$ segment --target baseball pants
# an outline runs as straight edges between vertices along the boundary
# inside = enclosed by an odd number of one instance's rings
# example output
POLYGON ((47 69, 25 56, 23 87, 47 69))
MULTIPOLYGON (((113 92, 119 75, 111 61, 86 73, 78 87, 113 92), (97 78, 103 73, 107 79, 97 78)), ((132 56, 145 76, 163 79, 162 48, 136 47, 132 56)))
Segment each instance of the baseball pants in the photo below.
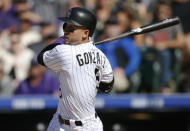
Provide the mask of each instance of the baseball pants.
POLYGON ((70 125, 63 124, 59 122, 58 115, 60 114, 56 113, 55 113, 52 120, 51 121, 48 127, 47 131, 103 131, 103 125, 99 117, 97 116, 98 117, 93 116, 87 119, 83 120, 81 120, 82 124, 82 126, 76 126, 75 122, 74 120, 70 120, 70 125))

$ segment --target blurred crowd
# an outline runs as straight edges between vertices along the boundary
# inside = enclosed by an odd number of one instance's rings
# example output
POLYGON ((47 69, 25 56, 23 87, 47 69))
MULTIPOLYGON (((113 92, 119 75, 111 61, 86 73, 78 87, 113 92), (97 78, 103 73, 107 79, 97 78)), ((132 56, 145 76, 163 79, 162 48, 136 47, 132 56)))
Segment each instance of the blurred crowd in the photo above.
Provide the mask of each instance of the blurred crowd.
POLYGON ((66 12, 72 7, 80 6, 88 9, 96 15, 98 22, 96 27, 95 34, 92 39, 96 42, 104 39, 118 35, 133 29, 165 19, 177 16, 181 19, 181 24, 149 33, 124 38, 96 46, 106 54, 112 66, 114 72, 115 80, 114 88, 112 93, 165 93, 190 92, 190 18, 190 0, 103 0, 0 0, 0 96, 8 96, 20 94, 28 95, 29 94, 48 94, 58 96, 58 79, 55 73, 50 70, 43 67, 37 63, 36 56, 44 47, 53 42, 59 37, 63 35, 62 24, 57 18, 61 16, 65 16, 66 12))

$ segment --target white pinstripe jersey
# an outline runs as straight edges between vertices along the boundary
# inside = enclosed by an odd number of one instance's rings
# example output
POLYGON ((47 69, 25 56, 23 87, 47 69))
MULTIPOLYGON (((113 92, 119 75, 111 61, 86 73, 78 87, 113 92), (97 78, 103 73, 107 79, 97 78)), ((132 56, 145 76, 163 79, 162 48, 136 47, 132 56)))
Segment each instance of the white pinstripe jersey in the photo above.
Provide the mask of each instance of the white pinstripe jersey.
POLYGON ((43 60, 46 66, 51 69, 57 72, 59 76, 60 84, 60 96, 58 108, 58 112, 62 115, 63 118, 68 119, 81 120, 89 117, 95 114, 95 97, 97 93, 97 88, 95 87, 99 84, 99 80, 105 82, 111 82, 113 79, 113 74, 112 69, 109 62, 104 54, 90 42, 78 45, 69 45, 63 44, 57 46, 51 50, 45 52, 43 56, 43 60), (99 72, 95 76, 95 70, 99 72))

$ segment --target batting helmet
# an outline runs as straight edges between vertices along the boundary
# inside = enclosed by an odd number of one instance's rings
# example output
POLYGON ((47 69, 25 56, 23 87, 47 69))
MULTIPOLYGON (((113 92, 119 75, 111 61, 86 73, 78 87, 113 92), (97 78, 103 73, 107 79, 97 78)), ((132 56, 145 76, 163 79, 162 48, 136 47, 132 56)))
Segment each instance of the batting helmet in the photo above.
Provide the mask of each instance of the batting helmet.
MULTIPOLYGON (((86 9, 78 7, 73 7, 75 8, 71 8, 68 12, 66 17, 60 17, 58 18, 68 24, 79 26, 85 27, 85 28, 89 29, 90 33, 89 32, 89 36, 92 36, 96 26, 97 20, 95 16, 89 11, 86 9)), ((63 26, 64 28, 65 23, 63 26)))

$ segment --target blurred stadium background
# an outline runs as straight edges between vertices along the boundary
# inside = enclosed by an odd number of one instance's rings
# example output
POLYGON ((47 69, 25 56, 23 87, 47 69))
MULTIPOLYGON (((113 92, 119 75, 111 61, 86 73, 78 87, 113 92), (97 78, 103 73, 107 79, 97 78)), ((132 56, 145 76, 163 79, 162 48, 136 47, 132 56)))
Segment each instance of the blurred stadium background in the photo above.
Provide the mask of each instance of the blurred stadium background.
POLYGON ((58 81, 56 75, 51 71, 40 66, 36 61, 36 56, 42 48, 54 41, 63 34, 61 21, 58 21, 57 17, 65 15, 68 9, 78 6, 87 8, 93 12, 97 17, 98 21, 95 34, 92 40, 97 41, 120 34, 132 29, 167 18, 177 16, 181 19, 181 24, 168 28, 150 33, 122 39, 98 46, 107 56, 113 68, 115 77, 115 82, 113 91, 109 94, 103 94, 99 91, 96 102, 96 110, 103 122, 105 131, 190 131, 190 47, 190 0, 85 0, 0 0, 0 124, 0 130, 13 131, 11 130, 26 131, 45 131, 56 109, 58 101, 58 81))

